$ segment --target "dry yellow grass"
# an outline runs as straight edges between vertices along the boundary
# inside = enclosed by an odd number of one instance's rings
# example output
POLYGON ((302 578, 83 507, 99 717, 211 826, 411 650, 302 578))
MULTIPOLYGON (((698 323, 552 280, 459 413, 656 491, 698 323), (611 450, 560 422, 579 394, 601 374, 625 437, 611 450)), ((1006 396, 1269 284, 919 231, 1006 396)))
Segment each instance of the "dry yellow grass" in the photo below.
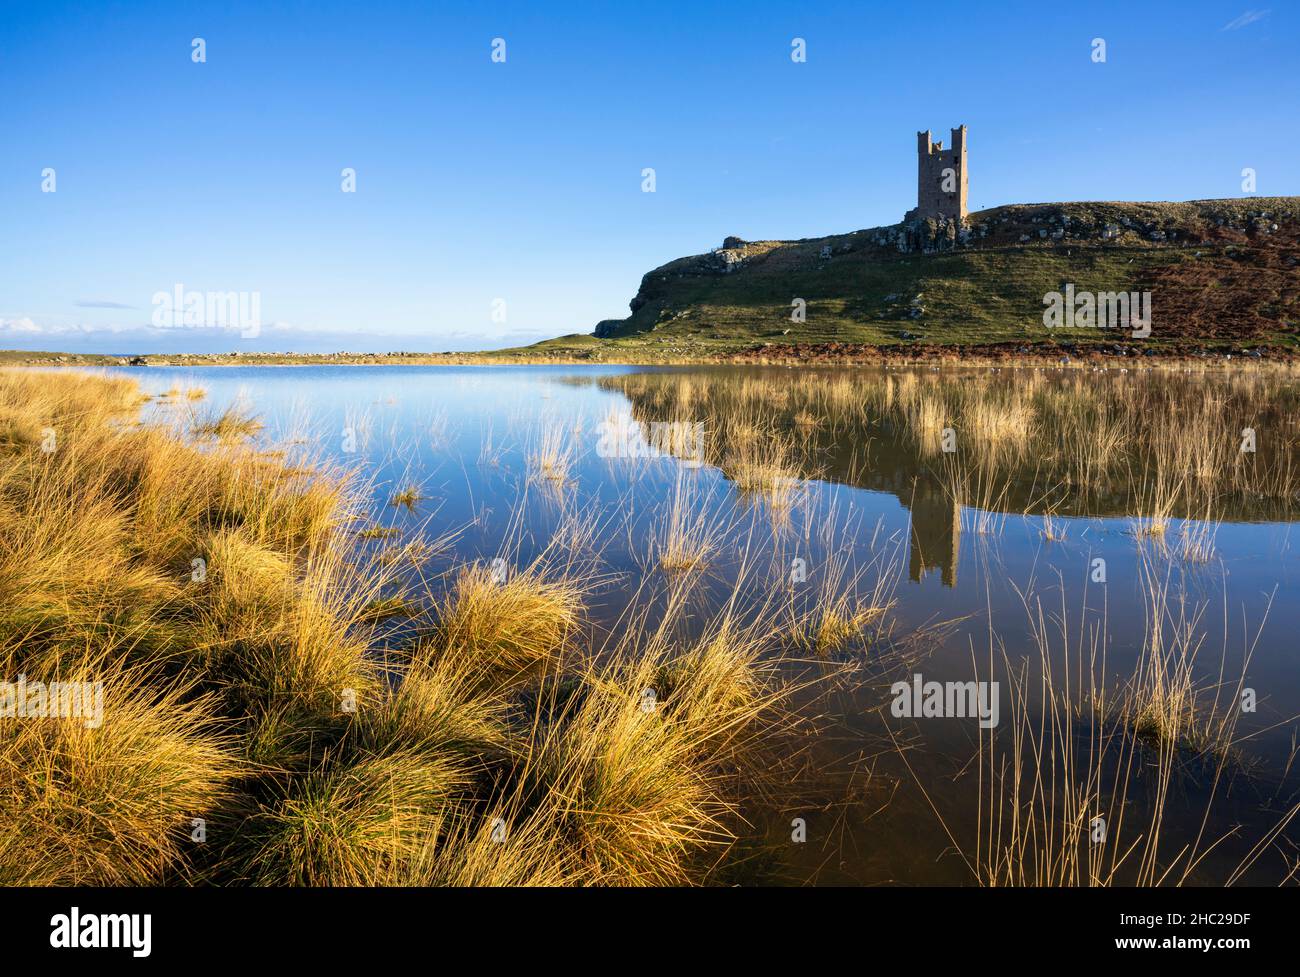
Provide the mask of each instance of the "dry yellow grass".
POLYGON ((436 631, 422 644, 418 654, 425 658, 451 657, 485 671, 492 682, 512 682, 558 665, 568 640, 578 626, 583 592, 576 583, 561 576, 549 577, 540 566, 512 571, 500 562, 495 567, 473 566, 462 569, 439 609, 436 631))
POLYGON ((92 659, 76 670, 57 674, 59 681, 103 682, 105 722, 94 729, 78 718, 7 719, 0 728, 0 885, 127 885, 162 881, 183 870, 193 849, 193 819, 209 817, 228 799, 242 770, 230 737, 222 732, 211 701, 193 698, 184 685, 124 670, 110 661, 92 659))
POLYGON ((458 569, 441 599, 412 604, 418 593, 394 592, 388 561, 366 559, 354 549, 363 496, 343 473, 293 467, 244 443, 252 427, 216 424, 217 444, 191 445, 169 428, 131 424, 140 397, 131 383, 82 374, 0 373, 0 452, 0 660, 9 674, 103 676, 109 681, 104 726, 92 730, 61 719, 0 724, 0 880, 21 883, 151 884, 202 880, 265 884, 534 884, 703 881, 737 811, 736 772, 779 698, 751 636, 725 630, 685 653, 665 638, 647 655, 619 655, 598 665, 583 641, 584 587, 573 566, 541 561, 511 573, 470 565, 458 569), (432 620, 409 650, 376 655, 376 609, 397 607, 432 620), (211 825, 208 844, 188 843, 191 817, 211 825), (645 688, 659 686, 658 708, 645 709, 645 688))

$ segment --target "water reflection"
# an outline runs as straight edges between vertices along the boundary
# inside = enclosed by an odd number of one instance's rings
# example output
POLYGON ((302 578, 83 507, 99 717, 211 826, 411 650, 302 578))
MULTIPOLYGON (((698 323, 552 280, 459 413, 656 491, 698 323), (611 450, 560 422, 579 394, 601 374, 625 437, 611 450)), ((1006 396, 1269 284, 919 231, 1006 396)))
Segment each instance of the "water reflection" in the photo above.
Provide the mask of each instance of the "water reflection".
POLYGON ((710 433, 707 459, 726 473, 754 442, 781 445, 789 472, 892 495, 911 514, 910 578, 915 581, 937 568, 946 587, 956 586, 963 528, 985 530, 997 514, 1135 519, 1139 530, 1161 535, 1174 519, 1240 522, 1289 520, 1294 517, 1300 480, 1292 450, 1300 431, 1300 395, 1289 377, 1062 371, 896 372, 689 371, 616 375, 594 381, 629 398, 633 416, 647 428, 666 419, 700 422, 710 433))

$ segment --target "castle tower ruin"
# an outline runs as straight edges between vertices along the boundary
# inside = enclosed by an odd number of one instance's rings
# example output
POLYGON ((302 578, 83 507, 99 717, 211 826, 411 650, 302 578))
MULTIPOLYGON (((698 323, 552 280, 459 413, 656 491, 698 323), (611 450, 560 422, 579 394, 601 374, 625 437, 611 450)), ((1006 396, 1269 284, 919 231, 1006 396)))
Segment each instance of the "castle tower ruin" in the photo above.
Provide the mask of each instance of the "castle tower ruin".
POLYGON ((906 214, 905 221, 933 219, 963 222, 968 213, 967 128, 963 125, 951 130, 952 148, 945 151, 942 141, 933 143, 930 131, 918 132, 918 205, 906 214))

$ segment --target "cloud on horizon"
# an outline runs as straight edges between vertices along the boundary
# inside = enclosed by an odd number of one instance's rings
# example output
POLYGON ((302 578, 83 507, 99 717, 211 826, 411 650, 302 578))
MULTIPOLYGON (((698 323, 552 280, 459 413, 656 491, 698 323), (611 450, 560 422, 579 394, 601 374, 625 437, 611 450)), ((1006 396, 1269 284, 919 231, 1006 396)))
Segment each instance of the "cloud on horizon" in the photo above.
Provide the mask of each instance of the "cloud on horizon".
POLYGON ((249 352, 415 352, 470 351, 524 345, 550 337, 549 333, 520 330, 491 335, 460 331, 427 335, 319 330, 278 322, 266 324, 256 338, 242 338, 238 330, 213 327, 184 327, 162 328, 151 325, 42 324, 27 316, 0 319, 0 348, 20 350, 114 355, 249 352))

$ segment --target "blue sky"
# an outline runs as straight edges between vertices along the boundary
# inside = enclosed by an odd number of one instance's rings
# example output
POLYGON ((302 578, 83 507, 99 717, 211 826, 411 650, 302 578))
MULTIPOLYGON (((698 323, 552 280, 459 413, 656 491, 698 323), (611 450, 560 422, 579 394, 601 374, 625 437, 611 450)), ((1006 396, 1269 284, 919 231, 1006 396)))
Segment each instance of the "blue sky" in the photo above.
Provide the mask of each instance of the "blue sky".
POLYGON ((480 349, 592 329, 600 318, 623 317, 643 273, 667 260, 717 247, 724 237, 799 238, 896 222, 915 201, 915 131, 969 125, 971 206, 1081 199, 1173 200, 1241 196, 1241 169, 1255 168, 1259 195, 1300 194, 1300 83, 1294 69, 1300 10, 1271 0, 1066 5, 1037 3, 343 3, 5 3, 0 6, 0 227, 0 347, 122 352, 149 349, 480 349), (257 293, 262 327, 257 338, 206 328, 150 329, 155 293, 185 290, 257 293), (340 191, 342 168, 356 169, 356 193, 340 191), (806 39, 807 63, 790 60, 794 37, 806 39), (206 41, 206 63, 192 62, 192 38, 206 41), (656 192, 641 192, 644 167, 656 170, 656 192), (1106 62, 1091 60, 1094 37, 1106 40, 1106 62), (506 40, 505 63, 490 59, 495 37, 506 40), (55 170, 56 192, 41 192, 45 169, 55 170))

